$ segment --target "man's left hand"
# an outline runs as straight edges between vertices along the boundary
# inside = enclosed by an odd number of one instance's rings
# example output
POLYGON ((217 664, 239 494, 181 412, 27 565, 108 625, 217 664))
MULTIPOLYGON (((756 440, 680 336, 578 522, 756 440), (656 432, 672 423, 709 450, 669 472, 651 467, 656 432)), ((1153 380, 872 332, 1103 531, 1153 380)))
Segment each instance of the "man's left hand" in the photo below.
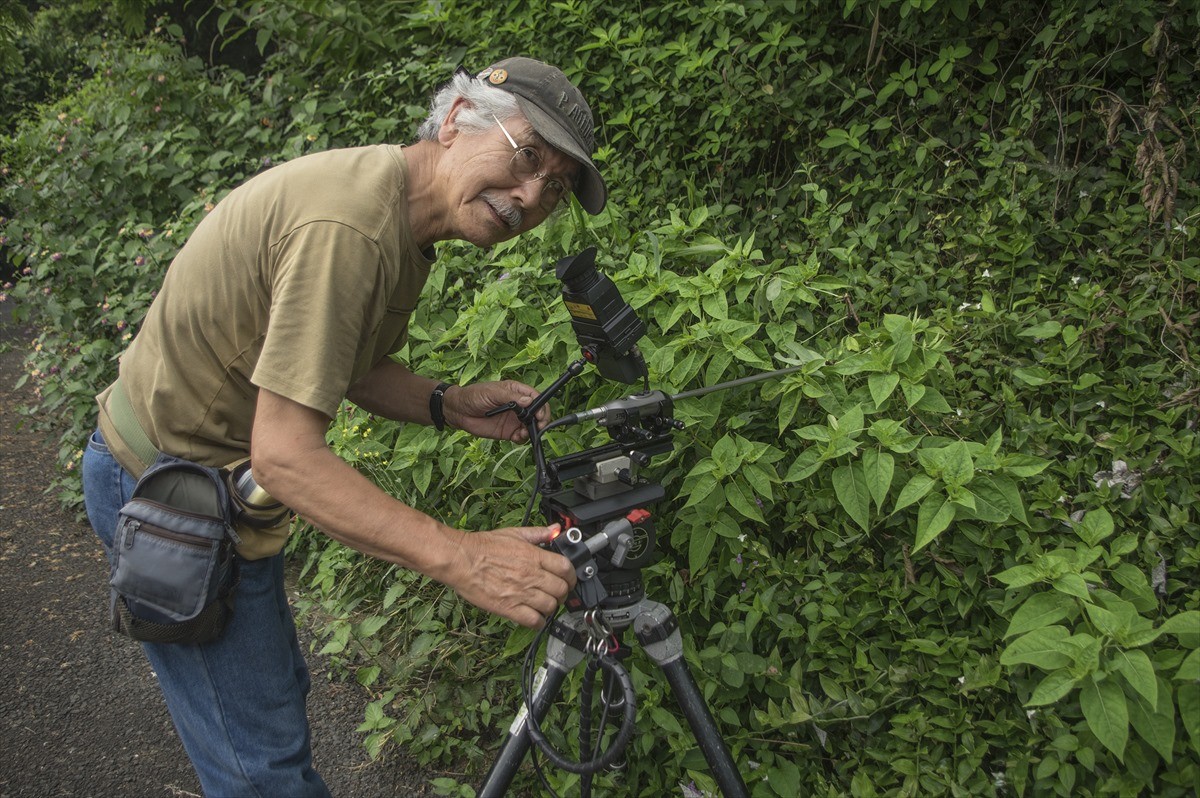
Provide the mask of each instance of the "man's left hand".
MULTIPOLYGON (((516 411, 507 411, 488 417, 487 412, 511 402, 522 408, 529 406, 540 393, 535 389, 512 379, 495 382, 477 383, 465 386, 453 386, 446 391, 443 402, 443 410, 446 421, 449 426, 467 431, 479 437, 522 442, 528 439, 528 430, 517 417, 516 411)), ((536 414, 538 427, 542 429, 550 420, 549 407, 543 406, 536 414)))

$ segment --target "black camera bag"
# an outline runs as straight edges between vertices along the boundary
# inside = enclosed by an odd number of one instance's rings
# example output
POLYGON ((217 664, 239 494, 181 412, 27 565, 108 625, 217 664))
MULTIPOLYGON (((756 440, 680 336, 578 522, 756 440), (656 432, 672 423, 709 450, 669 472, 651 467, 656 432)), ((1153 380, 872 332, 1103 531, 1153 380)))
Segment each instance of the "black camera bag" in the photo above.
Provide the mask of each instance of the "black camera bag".
POLYGON ((139 480, 130 499, 121 509, 113 547, 110 604, 110 614, 113 630, 143 642, 196 644, 218 639, 232 614, 238 575, 234 547, 239 541, 233 525, 234 512, 227 486, 220 470, 161 453, 139 480))

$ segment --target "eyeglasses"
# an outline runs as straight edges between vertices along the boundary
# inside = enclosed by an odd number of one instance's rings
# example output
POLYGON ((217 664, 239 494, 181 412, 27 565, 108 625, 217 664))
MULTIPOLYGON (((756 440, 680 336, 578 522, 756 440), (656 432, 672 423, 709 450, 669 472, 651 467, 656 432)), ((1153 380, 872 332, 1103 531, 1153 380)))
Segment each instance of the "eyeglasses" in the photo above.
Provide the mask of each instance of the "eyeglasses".
POLYGON ((548 213, 554 210, 566 196, 568 189, 562 182, 549 176, 543 169, 542 158, 536 149, 527 146, 523 147, 519 146, 498 118, 493 114, 493 118, 497 123, 514 150, 509 166, 512 176, 522 183, 529 183, 544 180, 539 200, 540 206, 548 213))

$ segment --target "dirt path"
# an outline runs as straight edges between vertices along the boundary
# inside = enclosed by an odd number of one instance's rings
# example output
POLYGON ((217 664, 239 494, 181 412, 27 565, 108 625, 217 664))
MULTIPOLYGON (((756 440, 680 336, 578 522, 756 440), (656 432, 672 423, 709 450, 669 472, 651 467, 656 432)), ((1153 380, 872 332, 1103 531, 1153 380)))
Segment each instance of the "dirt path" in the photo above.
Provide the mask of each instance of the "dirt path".
MULTIPOLYGON (((100 546, 87 524, 61 508, 54 497, 43 493, 54 472, 54 442, 20 427, 17 407, 31 399, 30 388, 13 389, 21 371, 27 336, 11 323, 7 309, 0 306, 0 798, 71 796, 75 798, 156 798, 200 795, 198 782, 176 735, 149 666, 137 645, 108 631, 106 624, 107 566, 100 546)), ((356 732, 367 698, 357 684, 330 681, 323 662, 309 655, 314 687, 309 703, 315 762, 335 796, 369 797, 429 795, 428 776, 400 756, 371 763, 356 732)))

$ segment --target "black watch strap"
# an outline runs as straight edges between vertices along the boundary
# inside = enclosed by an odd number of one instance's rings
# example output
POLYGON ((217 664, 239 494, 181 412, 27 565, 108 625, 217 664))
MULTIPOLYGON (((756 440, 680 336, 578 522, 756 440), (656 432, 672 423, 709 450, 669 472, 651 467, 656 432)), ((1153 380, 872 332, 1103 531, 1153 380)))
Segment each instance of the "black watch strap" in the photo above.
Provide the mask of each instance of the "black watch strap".
POLYGON ((443 410, 443 403, 445 394, 448 389, 452 387, 450 383, 442 382, 435 387, 430 397, 429 404, 429 410, 432 423, 436 430, 441 431, 445 429, 446 423, 443 410))

